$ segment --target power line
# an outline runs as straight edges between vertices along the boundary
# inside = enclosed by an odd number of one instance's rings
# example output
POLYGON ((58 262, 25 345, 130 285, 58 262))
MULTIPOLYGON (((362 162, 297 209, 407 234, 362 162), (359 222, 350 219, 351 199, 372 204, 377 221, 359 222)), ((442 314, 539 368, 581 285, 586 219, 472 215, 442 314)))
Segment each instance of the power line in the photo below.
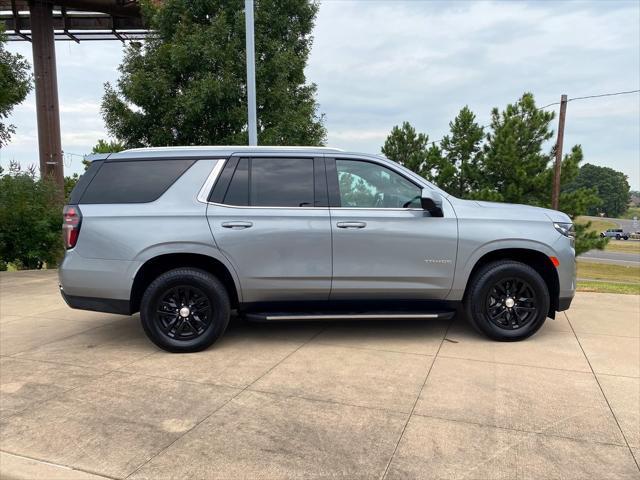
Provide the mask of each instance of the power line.
MULTIPOLYGON (((597 98, 630 94, 639 93, 640 90, 627 90, 629 91, 624 91, 608 93, 593 95, 578 97, 571 98, 567 99, 567 102, 578 100, 592 99, 597 98)), ((560 105, 562 102, 554 102, 535 109, 538 110, 542 110, 552 106, 560 105)), ((433 145, 441 143, 444 139, 444 137, 439 140, 427 143, 427 145, 433 145)), ((490 127, 492 125, 488 124, 479 127, 483 129, 490 127)))
POLYGON ((587 99, 604 97, 621 95, 637 93, 640 92, 640 90, 629 90, 631 91, 626 91, 611 93, 607 93, 603 94, 586 96, 580 97, 569 98, 568 101, 580 100, 587 99))

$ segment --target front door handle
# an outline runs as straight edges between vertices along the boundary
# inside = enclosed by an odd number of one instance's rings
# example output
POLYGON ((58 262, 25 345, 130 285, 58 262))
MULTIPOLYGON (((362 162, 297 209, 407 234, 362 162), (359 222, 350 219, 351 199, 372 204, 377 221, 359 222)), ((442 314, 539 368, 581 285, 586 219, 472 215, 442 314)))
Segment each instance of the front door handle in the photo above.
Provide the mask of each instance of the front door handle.
POLYGON ((226 222, 222 223, 222 227, 227 228, 239 230, 241 229, 245 229, 249 228, 253 226, 253 222, 241 221, 229 221, 231 222, 226 222))
POLYGON ((338 222, 337 225, 338 228, 349 229, 361 229, 366 227, 366 222, 338 222))

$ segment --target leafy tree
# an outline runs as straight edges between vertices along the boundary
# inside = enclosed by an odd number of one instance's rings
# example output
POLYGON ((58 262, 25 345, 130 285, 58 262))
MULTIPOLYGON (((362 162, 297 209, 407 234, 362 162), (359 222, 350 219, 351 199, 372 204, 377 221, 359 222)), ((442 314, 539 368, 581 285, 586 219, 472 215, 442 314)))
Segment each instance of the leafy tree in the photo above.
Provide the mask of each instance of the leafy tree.
POLYGON ((0 149, 8 143, 11 136, 15 131, 15 125, 4 123, 11 113, 15 105, 21 103, 30 91, 32 87, 32 78, 28 61, 22 56, 18 54, 12 54, 5 49, 6 38, 3 33, 1 26, 0 29, 0 149))
POLYGON ((470 193, 478 190, 481 177, 480 167, 484 129, 475 122, 475 115, 466 105, 460 111, 456 118, 449 125, 451 134, 444 137, 441 143, 441 148, 443 152, 443 160, 440 164, 439 170, 435 180, 438 185, 452 195, 462 198, 468 197, 470 193))
POLYGON ((45 265, 55 266, 62 253, 61 222, 61 213, 58 207, 58 191, 54 182, 48 177, 37 179, 34 166, 24 171, 18 163, 12 162, 7 173, 0 171, 0 269, 6 269, 8 262, 20 269, 40 269, 45 265))
MULTIPOLYGON (((243 2, 236 0, 168 0, 163 2, 145 2, 144 14, 156 34, 142 44, 133 42, 127 47, 123 62, 119 68, 121 75, 115 86, 106 83, 102 106, 102 113, 109 132, 126 147, 161 145, 247 144, 247 118, 245 36, 243 2)), ((311 34, 318 8, 317 3, 306 0, 257 0, 255 15, 255 29, 258 136, 260 143, 278 145, 322 145, 327 133, 315 99, 316 85, 306 81, 304 72, 312 42, 311 34)))
POLYGON ((563 194, 569 194, 577 190, 587 188, 594 189, 599 199, 599 202, 588 206, 585 210, 589 215, 596 215, 602 212, 609 217, 620 217, 627 211, 630 195, 630 187, 626 175, 609 167, 601 167, 590 164, 586 164, 579 168, 579 172, 570 184, 567 185, 563 194))
POLYGON ((406 167, 427 179, 433 180, 435 171, 441 161, 441 156, 439 148, 429 148, 429 136, 423 133, 418 133, 410 123, 405 121, 401 127, 394 126, 381 149, 381 152, 388 158, 406 167))

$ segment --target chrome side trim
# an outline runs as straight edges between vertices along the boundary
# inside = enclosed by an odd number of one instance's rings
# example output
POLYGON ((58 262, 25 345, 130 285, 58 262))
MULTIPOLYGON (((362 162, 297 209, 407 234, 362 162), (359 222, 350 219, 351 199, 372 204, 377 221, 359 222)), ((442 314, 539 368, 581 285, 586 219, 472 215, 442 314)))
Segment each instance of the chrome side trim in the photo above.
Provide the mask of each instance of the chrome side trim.
POLYGON ((354 319, 428 319, 439 318, 441 314, 435 313, 417 313, 415 314, 329 314, 307 315, 269 315, 265 316, 265 320, 280 320, 284 321, 293 320, 331 320, 354 319))
POLYGON ((202 203, 209 203, 208 198, 212 188, 215 183, 226 162, 225 160, 218 160, 213 168, 199 192, 197 196, 197 200, 202 203))

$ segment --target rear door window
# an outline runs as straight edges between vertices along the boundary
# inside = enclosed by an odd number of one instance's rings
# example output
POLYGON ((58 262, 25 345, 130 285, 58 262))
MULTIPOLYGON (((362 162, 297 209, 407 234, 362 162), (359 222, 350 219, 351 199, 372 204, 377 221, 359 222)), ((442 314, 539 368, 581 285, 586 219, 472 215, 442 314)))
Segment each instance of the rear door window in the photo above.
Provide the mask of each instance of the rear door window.
POLYGON ((141 160, 139 161, 117 161, 104 163, 86 189, 80 203, 89 204, 135 203, 155 202, 196 160, 141 160))
MULTIPOLYGON (((239 160, 224 197, 223 203, 228 205, 270 207, 313 207, 315 198, 314 159, 310 158, 244 158, 239 160)), ((324 197, 326 202, 326 188, 324 197)))

